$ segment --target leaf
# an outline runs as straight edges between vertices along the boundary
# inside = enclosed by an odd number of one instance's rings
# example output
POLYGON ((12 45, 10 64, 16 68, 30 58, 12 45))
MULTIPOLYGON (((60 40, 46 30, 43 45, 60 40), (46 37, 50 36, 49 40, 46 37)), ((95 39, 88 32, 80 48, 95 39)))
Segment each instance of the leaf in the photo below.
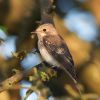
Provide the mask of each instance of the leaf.
POLYGON ((0 45, 2 45, 3 44, 5 40, 1 38, 0 39, 0 45))
POLYGON ((0 26, 0 29, 4 31, 5 32, 7 32, 7 27, 3 26, 0 26))
POLYGON ((12 52, 13 57, 18 58, 20 60, 22 60, 26 57, 27 53, 26 51, 21 51, 19 52, 12 52))
POLYGON ((34 91, 30 89, 26 92, 26 97, 25 95, 24 100, 28 100, 27 99, 34 91))

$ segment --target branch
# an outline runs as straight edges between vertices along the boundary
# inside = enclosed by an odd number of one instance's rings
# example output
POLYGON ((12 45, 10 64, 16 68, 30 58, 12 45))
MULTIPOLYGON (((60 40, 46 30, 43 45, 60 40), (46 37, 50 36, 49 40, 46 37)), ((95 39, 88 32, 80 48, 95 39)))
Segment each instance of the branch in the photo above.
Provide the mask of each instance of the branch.
POLYGON ((51 13, 50 13, 54 6, 53 5, 53 0, 40 0, 40 4, 41 12, 41 22, 44 23, 53 23, 53 19, 51 13))
POLYGON ((43 65, 41 64, 40 64, 36 66, 31 68, 31 69, 25 71, 21 71, 15 70, 16 74, 9 78, 0 83, 0 92, 2 92, 9 89, 12 89, 13 86, 22 80, 26 77, 32 74, 33 75, 37 74, 36 73, 36 67, 39 67, 43 65))

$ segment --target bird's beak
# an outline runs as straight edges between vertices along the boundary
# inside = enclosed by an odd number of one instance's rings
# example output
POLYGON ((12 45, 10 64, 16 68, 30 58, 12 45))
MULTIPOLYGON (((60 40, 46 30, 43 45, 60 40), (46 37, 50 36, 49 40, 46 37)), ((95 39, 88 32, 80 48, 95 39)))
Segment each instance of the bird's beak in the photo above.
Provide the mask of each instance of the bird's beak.
POLYGON ((35 31, 31 32, 31 38, 33 39, 37 33, 38 32, 35 31))
POLYGON ((37 34, 37 31, 33 31, 33 32, 30 33, 32 34, 37 34))

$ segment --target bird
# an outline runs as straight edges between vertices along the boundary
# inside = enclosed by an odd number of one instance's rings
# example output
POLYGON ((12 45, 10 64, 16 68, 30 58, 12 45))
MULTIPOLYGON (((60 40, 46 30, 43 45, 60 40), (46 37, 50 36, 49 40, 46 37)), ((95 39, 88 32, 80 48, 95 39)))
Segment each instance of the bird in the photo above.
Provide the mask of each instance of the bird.
POLYGON ((37 34, 38 40, 38 48, 41 55, 44 61, 49 64, 53 67, 56 67, 64 70, 75 83, 77 83, 76 70, 75 72, 74 62, 71 54, 65 41, 64 40, 57 31, 54 25, 50 23, 45 23, 41 25, 35 30, 37 31, 31 32, 37 34))

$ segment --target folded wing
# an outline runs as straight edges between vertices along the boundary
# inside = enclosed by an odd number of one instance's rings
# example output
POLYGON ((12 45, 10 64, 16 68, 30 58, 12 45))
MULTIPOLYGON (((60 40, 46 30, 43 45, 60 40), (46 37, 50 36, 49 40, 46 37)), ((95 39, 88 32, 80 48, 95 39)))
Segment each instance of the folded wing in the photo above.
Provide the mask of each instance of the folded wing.
POLYGON ((74 67, 74 63, 72 57, 66 44, 63 39, 59 36, 54 36, 48 35, 50 36, 45 36, 43 40, 45 46, 48 51, 56 60, 57 61, 60 63, 62 69, 64 69, 67 73, 67 75, 68 73, 70 77, 75 79, 76 80, 77 80, 76 75, 75 68, 74 67))

